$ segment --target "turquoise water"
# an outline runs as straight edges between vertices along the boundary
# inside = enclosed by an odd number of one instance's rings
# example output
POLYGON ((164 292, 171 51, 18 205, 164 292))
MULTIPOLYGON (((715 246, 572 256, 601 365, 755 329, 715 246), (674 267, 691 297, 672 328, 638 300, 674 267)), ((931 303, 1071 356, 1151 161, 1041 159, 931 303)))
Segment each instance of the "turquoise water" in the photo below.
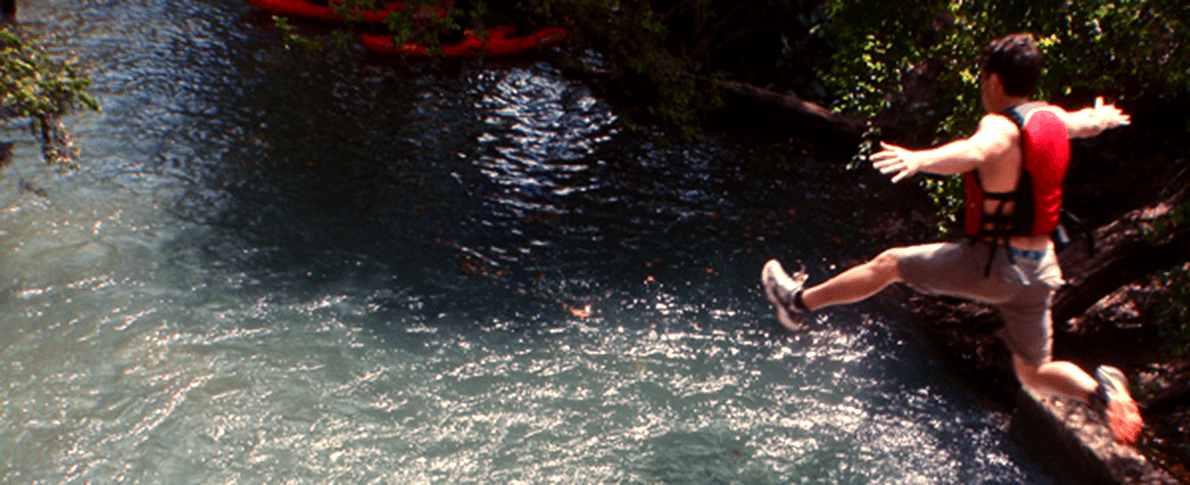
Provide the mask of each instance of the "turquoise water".
POLYGON ((0 296, 4 309, 0 326, 0 468, 9 483, 1030 483, 1046 481, 986 413, 939 373, 903 328, 897 296, 821 314, 804 333, 779 328, 756 284, 767 258, 801 259, 818 279, 898 241, 880 235, 895 202, 866 187, 880 180, 809 160, 790 147, 763 146, 722 134, 690 145, 671 135, 622 131, 613 108, 548 65, 524 58, 435 68, 362 55, 324 57, 282 48, 267 16, 233 0, 44 1, 22 2, 25 27, 51 34, 91 65, 103 111, 66 119, 82 151, 80 170, 63 174, 41 164, 37 142, 17 123, 7 126, 1 139, 16 140, 15 160, 0 179, 0 296))

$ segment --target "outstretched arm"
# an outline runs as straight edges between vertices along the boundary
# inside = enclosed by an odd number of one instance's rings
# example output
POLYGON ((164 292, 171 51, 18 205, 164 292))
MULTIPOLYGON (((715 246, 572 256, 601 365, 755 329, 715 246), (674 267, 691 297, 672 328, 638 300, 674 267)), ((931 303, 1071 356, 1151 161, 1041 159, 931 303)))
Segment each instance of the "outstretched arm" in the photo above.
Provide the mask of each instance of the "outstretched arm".
POLYGON ((871 155, 872 165, 886 175, 891 175, 893 184, 920 172, 942 175, 950 175, 962 173, 973 169, 993 157, 1002 154, 1013 146, 1013 137, 1017 136, 1017 129, 1012 123, 1003 117, 990 115, 983 118, 977 131, 971 137, 954 141, 934 148, 915 151, 887 143, 881 142, 882 151, 871 155))
POLYGON ((1066 126, 1068 138, 1083 138, 1096 136, 1108 129, 1130 124, 1130 116, 1124 113, 1114 105, 1103 105, 1103 98, 1098 96, 1094 106, 1072 112, 1068 112, 1056 107, 1055 111, 1066 126))

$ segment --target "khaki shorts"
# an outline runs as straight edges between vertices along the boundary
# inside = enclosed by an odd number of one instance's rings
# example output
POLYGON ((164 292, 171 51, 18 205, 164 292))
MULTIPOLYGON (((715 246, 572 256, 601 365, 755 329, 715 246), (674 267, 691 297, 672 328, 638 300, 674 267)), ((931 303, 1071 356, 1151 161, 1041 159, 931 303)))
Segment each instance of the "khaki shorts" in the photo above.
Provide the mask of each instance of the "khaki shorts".
POLYGON ((898 260, 898 268, 905 283, 922 292, 965 298, 990 304, 995 307, 1005 324, 1000 336, 1015 355, 1033 365, 1040 365, 1050 360, 1052 345, 1051 300, 1056 289, 1063 284, 1062 275, 1053 250, 1027 254, 1014 249, 1014 264, 1008 261, 1008 249, 1002 246, 996 249, 989 276, 984 277, 991 243, 966 241, 930 244, 906 248, 898 260))

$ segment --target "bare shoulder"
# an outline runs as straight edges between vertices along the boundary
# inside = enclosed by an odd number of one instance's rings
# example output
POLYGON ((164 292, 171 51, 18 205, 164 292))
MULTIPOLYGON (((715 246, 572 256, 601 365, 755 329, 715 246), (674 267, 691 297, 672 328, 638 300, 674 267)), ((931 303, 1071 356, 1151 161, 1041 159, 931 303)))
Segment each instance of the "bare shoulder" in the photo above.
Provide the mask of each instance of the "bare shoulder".
POLYGON ((1004 116, 997 114, 987 114, 981 119, 976 135, 987 143, 995 146, 1001 150, 1006 150, 1018 142, 1019 135, 1019 131, 1015 123, 1004 116))
POLYGON ((981 120, 978 135, 982 139, 986 150, 984 160, 978 167, 982 184, 987 191, 996 192, 1007 192, 1013 190, 1017 181, 1021 161, 1019 148, 1020 138, 1020 133, 1015 123, 1007 118, 997 114, 988 114, 981 120))
POLYGON ((991 133, 1006 135, 1015 133, 1017 130, 1015 123, 1005 116, 997 113, 989 113, 984 115, 979 124, 979 131, 987 130, 991 133))

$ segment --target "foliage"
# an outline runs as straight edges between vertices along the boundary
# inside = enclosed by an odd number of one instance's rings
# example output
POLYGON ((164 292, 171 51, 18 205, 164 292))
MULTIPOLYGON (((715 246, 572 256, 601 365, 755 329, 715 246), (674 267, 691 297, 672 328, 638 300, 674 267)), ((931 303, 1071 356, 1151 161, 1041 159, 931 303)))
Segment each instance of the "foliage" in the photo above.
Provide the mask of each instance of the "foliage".
POLYGON ((1158 274, 1157 279, 1158 283, 1163 290, 1161 294, 1162 302, 1158 304, 1161 318, 1169 323, 1159 327, 1159 332, 1168 352, 1175 357, 1186 357, 1190 351, 1190 264, 1158 274))
POLYGON ((571 51, 580 59, 590 53, 598 53, 598 69, 607 74, 607 83, 633 105, 645 106, 648 114, 692 132, 705 114, 723 104, 721 80, 734 79, 781 90, 792 89, 815 96, 826 96, 826 90, 813 73, 815 67, 828 60, 829 46, 817 28, 823 20, 822 2, 798 0, 523 0, 518 3, 526 12, 553 22, 563 23, 572 33, 571 51))
MULTIPOLYGON (((1048 64, 1037 96, 1071 108, 1084 106, 1099 94, 1125 105, 1188 96, 1190 64, 1190 26, 1183 25, 1190 9, 1185 1, 1137 0, 1075 2, 1018 0, 994 2, 967 2, 960 0, 914 0, 907 2, 884 2, 877 0, 829 0, 827 30, 839 47, 823 77, 836 96, 834 109, 875 121, 889 138, 910 147, 922 148, 968 135, 983 113, 979 97, 977 55, 990 40, 1012 32, 1029 31, 1036 36, 1048 64)), ((921 185, 943 210, 945 219, 953 221, 960 206, 960 183, 953 178, 947 181, 927 180, 921 185)))
MULTIPOLYGON (((1157 314, 1164 324, 1159 327, 1159 332, 1168 352, 1175 357, 1186 357, 1190 351, 1190 263, 1158 273, 1154 279, 1159 290, 1156 294, 1158 299, 1157 314)), ((1139 228, 1142 236, 1149 244, 1156 244, 1171 240, 1190 231, 1190 200, 1181 200, 1155 219, 1139 228)))
POLYGON ((280 32, 287 49, 299 48, 305 51, 312 52, 324 52, 328 47, 335 46, 342 47, 347 44, 345 41, 346 37, 343 33, 337 32, 332 37, 329 43, 320 42, 313 38, 300 34, 294 25, 292 25, 285 17, 273 15, 272 19, 275 25, 280 32))
MULTIPOLYGON (((442 32, 466 26, 482 27, 489 10, 518 16, 518 27, 560 25, 569 29, 567 64, 598 75, 590 80, 604 89, 606 95, 678 126, 691 126, 722 103, 720 80, 729 79, 743 81, 831 105, 839 111, 873 120, 885 127, 885 135, 912 146, 933 144, 968 132, 980 114, 975 56, 990 39, 1014 31, 1032 30, 1040 40, 1050 64, 1039 94, 1062 103, 1085 104, 1098 94, 1115 100, 1155 96, 1186 96, 1189 30, 1183 23, 1188 9, 1184 1, 1124 0, 1115 2, 912 0, 897 2, 862 0, 471 0, 464 9, 446 8, 443 16, 425 14, 442 3, 430 0, 410 0, 413 7, 393 13, 385 25, 397 41, 439 46, 442 32)), ((384 0, 348 0, 335 7, 358 21, 360 8, 380 6, 384 0)))
POLYGON ((829 70, 823 76, 838 95, 836 108, 890 124, 909 123, 908 133, 919 133, 917 142, 930 144, 960 136, 971 129, 981 113, 978 91, 978 68, 974 59, 991 39, 1013 32, 1026 31, 1034 33, 1048 62, 1038 94, 1042 99, 1085 102, 1100 94, 1112 99, 1152 96, 1185 96, 1190 68, 1190 30, 1183 21, 1190 8, 1185 3, 1156 0, 1125 0, 1113 2, 1038 2, 1019 0, 995 2, 966 2, 959 0, 921 0, 894 3, 875 0, 833 0, 828 3, 829 29, 839 46, 829 70))
POLYGON ((947 236, 958 229, 959 220, 958 216, 963 208, 962 188, 961 177, 928 177, 922 179, 919 184, 933 205, 939 209, 939 216, 937 229, 942 236, 947 236))
MULTIPOLYGON (((706 72, 699 72, 695 61, 672 51, 666 43, 672 29, 665 14, 654 10, 650 2, 640 1, 590 0, 527 0, 526 5, 531 13, 556 18, 566 18, 577 42, 597 53, 601 59, 599 68, 623 90, 620 95, 632 100, 656 99, 655 103, 646 103, 648 112, 681 126, 689 126, 701 110, 713 107, 719 103, 715 96, 699 96, 705 92, 706 72)), ((676 9, 695 8, 700 11, 693 15, 704 15, 707 2, 685 1, 676 5, 676 9)))
POLYGON ((372 33, 382 32, 392 36, 395 44, 415 43, 426 46, 431 55, 441 55, 441 46, 447 32, 460 31, 464 28, 484 28, 483 17, 487 12, 486 3, 481 0, 477 2, 469 2, 466 9, 443 7, 440 0, 409 0, 401 2, 405 7, 393 10, 379 24, 370 24, 364 20, 365 12, 378 10, 387 7, 389 0, 345 0, 329 3, 334 12, 343 18, 339 28, 332 31, 329 37, 315 38, 303 34, 285 17, 273 15, 273 22, 281 33, 287 48, 297 48, 322 54, 334 49, 342 49, 348 45, 359 29, 372 33))
POLYGON ((80 109, 99 110, 98 102, 85 91, 91 83, 76 59, 59 60, 50 56, 44 47, 25 41, 9 29, 0 30, 0 120, 16 118, 27 118, 33 120, 32 129, 43 138, 43 155, 47 162, 66 168, 74 167, 77 153, 69 134, 56 122, 57 118, 80 109))

